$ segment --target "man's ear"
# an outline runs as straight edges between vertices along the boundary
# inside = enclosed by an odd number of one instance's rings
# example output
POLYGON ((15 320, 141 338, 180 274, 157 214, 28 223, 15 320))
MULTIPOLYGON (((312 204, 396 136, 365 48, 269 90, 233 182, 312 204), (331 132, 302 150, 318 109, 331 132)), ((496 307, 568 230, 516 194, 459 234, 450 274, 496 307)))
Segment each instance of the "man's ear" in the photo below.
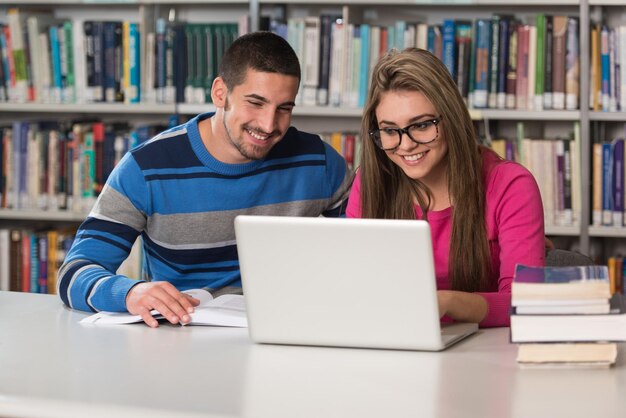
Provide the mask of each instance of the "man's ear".
POLYGON ((217 108, 221 108, 225 107, 228 91, 227 87, 222 78, 218 76, 214 80, 212 86, 211 92, 211 96, 213 103, 217 108))

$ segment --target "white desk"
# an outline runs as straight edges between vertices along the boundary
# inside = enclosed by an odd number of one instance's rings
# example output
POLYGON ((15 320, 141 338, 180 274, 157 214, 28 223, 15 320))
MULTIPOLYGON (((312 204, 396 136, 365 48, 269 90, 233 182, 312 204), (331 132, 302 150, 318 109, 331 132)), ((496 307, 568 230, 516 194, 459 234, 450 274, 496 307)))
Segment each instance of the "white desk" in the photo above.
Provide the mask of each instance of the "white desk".
POLYGON ((475 417, 479 418, 536 417, 624 417, 626 413, 626 371, 622 346, 616 367, 604 370, 523 370, 515 363, 516 347, 508 342, 508 329, 484 330, 442 353, 256 345, 250 342, 245 329, 161 325, 157 330, 141 324, 107 327, 82 325, 77 322, 87 314, 66 310, 57 297, 0 291, 0 416, 23 417, 200 417, 213 416, 290 418, 299 417, 475 417))

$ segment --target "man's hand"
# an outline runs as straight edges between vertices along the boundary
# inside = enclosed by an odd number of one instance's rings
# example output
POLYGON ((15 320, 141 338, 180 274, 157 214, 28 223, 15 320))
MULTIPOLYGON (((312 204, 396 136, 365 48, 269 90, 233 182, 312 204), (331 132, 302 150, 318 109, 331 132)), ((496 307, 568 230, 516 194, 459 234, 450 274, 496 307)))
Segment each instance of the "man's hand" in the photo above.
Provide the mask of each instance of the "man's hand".
POLYGON ((169 282, 145 282, 134 286, 129 292, 126 298, 126 305, 129 312, 135 315, 140 315, 147 325, 154 328, 158 326, 158 321, 151 316, 150 311, 155 309, 165 317, 170 323, 175 324, 180 323, 184 324, 190 322, 191 319, 189 315, 200 302, 196 299, 186 294, 179 291, 169 282))

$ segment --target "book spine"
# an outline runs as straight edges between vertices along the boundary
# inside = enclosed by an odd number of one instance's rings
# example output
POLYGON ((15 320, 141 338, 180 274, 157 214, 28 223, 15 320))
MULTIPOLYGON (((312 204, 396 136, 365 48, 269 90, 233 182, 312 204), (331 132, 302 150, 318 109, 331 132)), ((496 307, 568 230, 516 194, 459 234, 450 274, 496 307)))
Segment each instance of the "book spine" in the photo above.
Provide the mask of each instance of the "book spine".
POLYGON ((509 57, 507 67, 506 97, 506 109, 514 109, 516 106, 516 97, 517 75, 517 66, 518 44, 518 32, 517 28, 518 26, 517 22, 512 22, 509 26, 509 57))
POLYGON ((52 101, 51 97, 52 89, 52 66, 49 36, 48 31, 44 31, 38 34, 40 62, 40 67, 38 72, 41 78, 41 84, 39 92, 39 100, 43 103, 51 103, 52 101))
POLYGON ((134 23, 130 23, 129 56, 130 61, 129 66, 130 79, 129 82, 129 103, 139 103, 141 100, 141 65, 140 56, 141 35, 139 31, 138 24, 134 23))
POLYGON ((554 40, 553 35, 554 31, 553 24, 553 16, 545 15, 545 22, 544 45, 544 82, 543 105, 543 109, 553 109, 553 50, 554 40))
POLYGON ((616 61, 616 47, 615 30, 611 28, 609 31, 609 111, 614 112, 617 110, 616 103, 616 61))
POLYGON ((85 64, 86 82, 85 101, 88 103, 96 101, 95 95, 97 87, 95 69, 96 64, 95 49, 94 22, 90 21, 85 21, 83 25, 85 49, 85 64))
POLYGON ((490 58, 489 67, 490 71, 489 84, 488 108, 497 108, 498 80, 499 72, 499 68, 500 30, 500 25, 501 17, 498 15, 493 15, 491 22, 490 58))
POLYGON ((456 24, 456 44, 457 48, 456 71, 456 82, 461 96, 467 100, 469 92, 469 76, 468 71, 470 63, 471 50, 472 32, 471 22, 459 21, 456 24))
POLYGON ((22 231, 18 229, 12 229, 10 232, 9 264, 10 284, 10 291, 21 291, 22 289, 22 231))
POLYGON ((326 106, 329 102, 330 69, 331 65, 332 37, 331 36, 333 22, 334 22, 336 18, 328 14, 322 14, 320 17, 320 54, 318 75, 319 73, 317 105, 326 106))
POLYGON ((35 264, 38 265, 38 289, 39 293, 47 294, 49 293, 48 284, 48 245, 47 236, 44 232, 43 234, 35 234, 34 238, 37 245, 37 251, 36 255, 35 264))
POLYGON ((535 110, 534 103, 535 105, 535 93, 536 85, 535 81, 536 73, 536 58, 537 36, 536 26, 529 26, 528 53, 528 66, 527 89, 526 88, 527 96, 527 110, 535 110))
POLYGON ((359 97, 360 76, 361 72, 360 70, 361 66, 361 25, 353 25, 352 57, 350 75, 349 82, 350 80, 349 89, 349 106, 354 108, 358 107, 359 97))
POLYGON ((479 108, 486 108, 488 104, 489 72, 489 64, 490 50, 489 45, 491 37, 490 33, 491 29, 490 21, 486 19, 480 19, 477 21, 476 48, 476 60, 475 64, 476 68, 474 95, 474 107, 479 108))
POLYGON ((573 189, 575 182, 573 178, 575 174, 573 168, 573 152, 572 148, 576 145, 574 141, 564 140, 564 225, 568 226, 574 224, 574 196, 573 189))
POLYGON ((31 270, 30 266, 31 256, 31 237, 30 239, 31 232, 25 230, 22 234, 21 249, 21 291, 26 293, 36 290, 31 288, 31 270))
POLYGON ((624 143, 624 139, 618 139, 613 141, 612 148, 613 153, 612 158, 613 163, 612 167, 613 171, 612 176, 613 202, 613 226, 619 227, 623 227, 624 199, 624 152, 625 148, 624 143))
MULTIPOLYGON (((205 95, 204 78, 207 71, 206 67, 207 61, 207 50, 204 24, 199 24, 194 26, 192 33, 193 33, 194 45, 196 58, 195 63, 195 79, 193 83, 193 102, 201 104, 205 102, 205 95)), ((180 44, 179 34, 183 36, 183 31, 179 29, 176 32, 176 37, 175 41, 176 45, 180 44)), ((175 63, 178 63, 178 59, 175 57, 175 63)), ((189 38, 184 39, 189 43, 189 38)), ((176 53, 176 48, 174 52, 176 53)))
POLYGON ((600 34, 601 38, 601 48, 600 52, 601 64, 601 109, 604 111, 610 111, 610 65, 609 30, 607 26, 603 26, 600 34))
POLYGON ((456 54, 455 43, 455 21, 450 19, 446 19, 443 21, 442 32, 442 60, 445 65, 453 78, 455 78, 455 58, 456 54))
POLYGON ((506 69, 509 58, 509 25, 511 21, 509 18, 502 18, 500 21, 500 45, 498 61, 498 91, 496 99, 496 107, 499 109, 506 109, 506 69))
POLYGON ((1 228, 0 231, 0 291, 10 291, 10 270, 9 272, 10 264, 10 230, 5 228, 1 228))
POLYGON ((623 25, 618 28, 618 33, 617 37, 619 40, 619 44, 618 53, 620 61, 620 67, 619 76, 620 84, 619 93, 620 91, 619 110, 622 111, 626 111, 626 25, 623 25))
POLYGON ((9 95, 10 87, 10 73, 8 56, 8 52, 5 34, 5 26, 0 23, 0 66, 2 69, 0 81, 0 100, 4 102, 5 101, 9 101, 10 97, 9 95))
POLYGON ((612 200, 613 192, 611 182, 612 184, 612 147, 611 143, 606 142, 602 144, 602 225, 608 226, 612 226, 613 215, 612 211, 613 209, 613 204, 612 200))
POLYGON ((15 91, 15 101, 22 103, 27 101, 28 97, 28 72, 27 67, 26 52, 24 48, 24 42, 22 24, 19 9, 15 8, 11 8, 7 10, 8 26, 7 30, 10 34, 10 41, 12 58, 14 69, 15 91))
POLYGON ((342 65, 344 54, 343 55, 344 37, 344 25, 342 21, 338 20, 333 23, 332 28, 332 41, 331 45, 332 49, 332 54, 329 84, 329 104, 332 106, 338 106, 341 104, 342 88, 342 65))
POLYGON ((306 106, 315 106, 317 101, 317 93, 319 78, 320 36, 320 20, 318 16, 309 16, 304 19, 304 46, 303 77, 302 82, 304 86, 303 95, 303 104, 306 106))
POLYGON ((71 21, 67 21, 62 24, 62 29, 64 33, 64 43, 66 70, 66 83, 63 92, 64 95, 63 100, 64 103, 76 103, 76 84, 75 69, 74 48, 73 29, 73 25, 71 21))
POLYGON ((52 25, 49 29, 49 34, 51 55, 52 67, 52 91, 51 98, 53 103, 62 103, 62 89, 63 87, 61 65, 61 52, 60 43, 58 37, 58 28, 52 25))
POLYGON ((527 105, 528 76, 529 34, 529 25, 518 25, 518 39, 517 43, 518 47, 517 58, 517 68, 515 108, 519 110, 526 110, 528 106, 527 105))
POLYGON ((546 58, 545 53, 545 16, 542 12, 536 15, 536 52, 535 69, 534 104, 534 110, 542 110, 544 105, 543 101, 544 89, 544 76, 545 64, 544 62, 546 58))
POLYGON ((369 74, 369 55, 370 43, 369 45, 370 37, 370 26, 366 24, 361 24, 360 29, 361 47, 360 60, 358 90, 358 107, 364 108, 367 97, 369 74))
POLYGON ((566 61, 565 72, 566 84, 565 88, 566 92, 566 101, 565 106, 567 110, 573 110, 578 109, 579 91, 579 35, 578 37, 579 28, 578 19, 573 17, 568 17, 567 37, 566 48, 566 61))

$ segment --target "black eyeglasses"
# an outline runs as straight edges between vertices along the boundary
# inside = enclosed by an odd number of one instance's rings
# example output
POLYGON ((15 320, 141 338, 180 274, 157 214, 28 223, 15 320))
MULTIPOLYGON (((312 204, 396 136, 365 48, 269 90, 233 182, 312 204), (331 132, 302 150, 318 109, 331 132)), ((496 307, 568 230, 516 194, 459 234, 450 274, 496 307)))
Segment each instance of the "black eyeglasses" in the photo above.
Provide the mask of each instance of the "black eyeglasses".
POLYGON ((438 117, 417 122, 402 128, 387 128, 377 129, 369 131, 370 136, 378 147, 383 150, 388 151, 394 150, 400 146, 402 139, 402 135, 406 134, 411 141, 418 144, 426 145, 435 141, 438 137, 438 125, 444 116, 440 115, 438 117))

